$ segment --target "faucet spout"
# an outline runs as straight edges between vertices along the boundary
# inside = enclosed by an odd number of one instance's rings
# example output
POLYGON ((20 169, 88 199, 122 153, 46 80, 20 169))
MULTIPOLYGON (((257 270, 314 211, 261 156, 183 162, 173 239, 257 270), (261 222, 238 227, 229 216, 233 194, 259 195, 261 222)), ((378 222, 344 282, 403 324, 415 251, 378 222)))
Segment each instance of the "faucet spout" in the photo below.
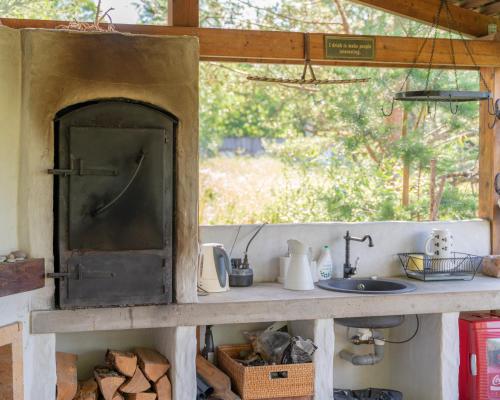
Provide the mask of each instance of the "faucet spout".
POLYGON ((370 247, 374 247, 373 241, 370 235, 366 235, 362 238, 361 242, 363 242, 367 240, 368 240, 368 246, 370 247))
POLYGON ((344 268, 344 280, 349 278, 357 273, 357 268, 355 267, 353 268, 350 263, 350 241, 364 242, 368 239, 368 247, 374 247, 373 241, 370 235, 366 235, 361 238, 351 236, 349 230, 344 237, 346 244, 346 248, 344 268))

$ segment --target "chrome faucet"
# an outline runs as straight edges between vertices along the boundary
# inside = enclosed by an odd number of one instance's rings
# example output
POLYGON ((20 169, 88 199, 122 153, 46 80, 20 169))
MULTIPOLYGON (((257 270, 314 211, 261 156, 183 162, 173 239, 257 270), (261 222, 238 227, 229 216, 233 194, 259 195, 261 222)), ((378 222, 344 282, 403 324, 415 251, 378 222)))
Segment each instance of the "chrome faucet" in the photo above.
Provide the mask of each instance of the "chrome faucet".
POLYGON ((374 247, 373 241, 370 235, 366 235, 362 238, 352 237, 348 230, 344 237, 346 244, 345 260, 344 269, 344 280, 349 278, 357 273, 357 268, 351 266, 350 261, 350 242, 352 241, 363 242, 368 240, 368 247, 374 247))

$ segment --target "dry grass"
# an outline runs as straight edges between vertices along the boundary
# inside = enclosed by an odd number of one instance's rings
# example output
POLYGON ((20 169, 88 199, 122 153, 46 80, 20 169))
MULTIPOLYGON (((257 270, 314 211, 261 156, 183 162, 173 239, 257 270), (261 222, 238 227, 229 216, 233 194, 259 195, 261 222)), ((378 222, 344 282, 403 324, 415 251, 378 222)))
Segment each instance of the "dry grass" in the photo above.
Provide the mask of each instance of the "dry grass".
POLYGON ((279 161, 265 156, 256 158, 246 157, 230 157, 218 156, 218 157, 202 160, 200 167, 200 224, 230 224, 234 223, 241 224, 261 222, 259 218, 263 210, 275 200, 273 192, 280 191, 285 184, 283 164, 279 161))

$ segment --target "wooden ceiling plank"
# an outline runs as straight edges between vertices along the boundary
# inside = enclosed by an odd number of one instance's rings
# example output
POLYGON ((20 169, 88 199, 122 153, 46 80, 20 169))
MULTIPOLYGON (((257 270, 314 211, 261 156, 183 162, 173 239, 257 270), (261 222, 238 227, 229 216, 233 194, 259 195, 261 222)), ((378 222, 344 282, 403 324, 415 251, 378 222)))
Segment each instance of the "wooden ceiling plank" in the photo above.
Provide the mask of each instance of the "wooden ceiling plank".
MULTIPOLYGON (((200 43, 200 59, 209 61, 234 62, 246 61, 252 63, 302 64, 304 55, 304 34, 299 32, 284 32, 245 30, 142 25, 115 24, 116 31, 125 33, 155 35, 183 35, 198 36, 200 43)), ((311 57, 315 64, 353 66, 400 67, 407 67, 413 64, 416 55, 423 42, 423 38, 413 38, 386 36, 375 36, 375 56, 373 60, 330 60, 325 58, 324 43, 324 34, 315 33, 310 35, 311 57)), ((478 67, 487 67, 500 66, 500 43, 493 41, 476 40, 467 42, 478 67)), ((5 26, 16 28, 40 28, 52 29, 69 24, 62 21, 25 20, 4 18, 0 20, 5 26)), ((433 66, 437 68, 454 68, 449 39, 437 39, 435 49, 433 66)), ((472 62, 462 40, 453 40, 457 67, 465 69, 476 69, 476 65, 472 62)), ((417 62, 417 67, 427 68, 432 48, 432 42, 428 40, 417 62)))
POLYGON ((170 26, 199 27, 199 0, 168 0, 168 25, 170 26))
POLYGON ((457 5, 463 8, 471 9, 475 9, 491 3, 493 1, 491 0, 465 0, 457 2, 457 5))
MULTIPOLYGON (((429 24, 433 24, 439 5, 439 0, 350 0, 353 2, 361 4, 408 18, 429 24)), ((455 31, 460 32, 475 37, 487 36, 488 32, 488 24, 496 24, 500 28, 498 19, 493 17, 480 14, 467 9, 449 4, 454 23, 452 27, 448 27, 448 20, 444 12, 438 25, 445 28, 450 28, 455 31)))
POLYGON ((500 12, 500 2, 494 2, 492 3, 487 5, 481 8, 480 11, 482 14, 491 15, 498 15, 500 12))

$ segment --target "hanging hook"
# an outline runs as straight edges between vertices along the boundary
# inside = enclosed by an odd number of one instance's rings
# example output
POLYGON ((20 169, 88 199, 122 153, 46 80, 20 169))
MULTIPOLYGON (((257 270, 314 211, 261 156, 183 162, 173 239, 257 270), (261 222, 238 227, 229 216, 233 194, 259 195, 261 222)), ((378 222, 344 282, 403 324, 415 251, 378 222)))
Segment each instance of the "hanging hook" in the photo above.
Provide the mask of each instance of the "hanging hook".
POLYGON ((457 115, 459 110, 459 105, 457 104, 454 109, 453 106, 453 102, 451 100, 451 96, 450 99, 449 104, 450 108, 450 112, 454 115, 457 115))
POLYGON ((494 120, 492 124, 488 123, 488 125, 489 129, 493 129, 495 127, 498 120, 499 118, 500 120, 500 99, 497 99, 494 103, 493 109, 493 113, 491 113, 489 109, 489 104, 488 107, 488 113, 492 116, 494 116, 494 120))
POLYGON ((432 115, 432 111, 431 104, 430 102, 426 102, 427 112, 427 116, 428 116, 432 115))
POLYGON ((389 113, 386 113, 383 105, 382 107, 381 108, 381 109, 383 116, 388 117, 389 117, 393 114, 394 108, 395 100, 393 97, 391 104, 391 108, 389 113))

